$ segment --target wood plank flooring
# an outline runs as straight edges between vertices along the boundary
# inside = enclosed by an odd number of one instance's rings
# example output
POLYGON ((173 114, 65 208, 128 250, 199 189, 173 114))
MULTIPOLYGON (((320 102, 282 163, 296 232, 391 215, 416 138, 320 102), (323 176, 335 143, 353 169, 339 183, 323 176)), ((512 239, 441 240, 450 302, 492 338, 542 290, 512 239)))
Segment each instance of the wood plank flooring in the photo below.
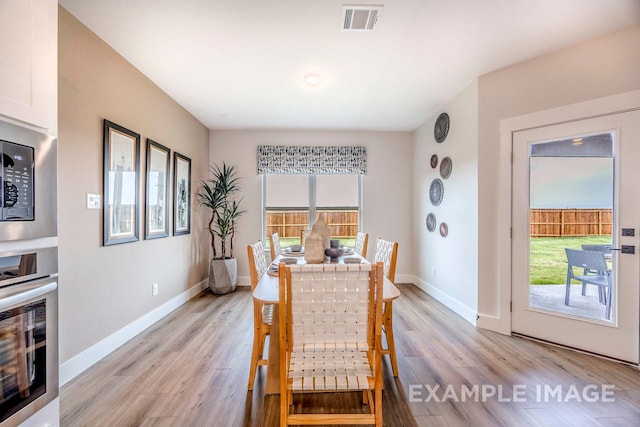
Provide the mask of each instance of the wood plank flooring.
MULTIPOLYGON (((640 372, 635 368, 550 346, 475 328, 413 285, 399 285, 402 295, 394 304, 394 327, 400 376, 394 379, 386 359, 383 401, 384 425, 393 427, 446 426, 640 426, 640 372), (612 403, 600 400, 603 385, 606 396, 612 403)), ((217 297, 206 290, 63 387, 61 391, 61 426, 277 426, 279 418, 279 396, 264 396, 265 367, 260 368, 254 391, 246 391, 252 340, 252 304, 249 288, 239 288, 235 293, 217 297)), ((328 408, 359 406, 359 394, 337 400, 330 394, 307 396, 294 402, 298 411, 321 412, 328 408)))

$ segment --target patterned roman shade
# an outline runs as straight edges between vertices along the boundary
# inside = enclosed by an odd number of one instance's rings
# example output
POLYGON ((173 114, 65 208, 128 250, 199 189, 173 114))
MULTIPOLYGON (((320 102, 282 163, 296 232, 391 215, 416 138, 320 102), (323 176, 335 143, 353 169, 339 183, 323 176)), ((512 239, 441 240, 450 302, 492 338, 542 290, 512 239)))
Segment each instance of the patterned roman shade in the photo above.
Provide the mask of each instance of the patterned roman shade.
POLYGON ((258 147, 257 160, 257 174, 314 174, 318 175, 325 174, 366 174, 366 147, 362 146, 278 146, 262 145, 258 147))

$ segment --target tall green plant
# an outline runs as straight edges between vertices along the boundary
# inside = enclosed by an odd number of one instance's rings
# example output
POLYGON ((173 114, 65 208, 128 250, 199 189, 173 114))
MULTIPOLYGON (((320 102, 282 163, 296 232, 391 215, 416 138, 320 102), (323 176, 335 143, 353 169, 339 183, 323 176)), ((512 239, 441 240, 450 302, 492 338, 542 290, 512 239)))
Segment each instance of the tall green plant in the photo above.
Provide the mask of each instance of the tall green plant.
POLYGON ((211 238, 211 245, 213 253, 213 259, 227 259, 227 239, 229 243, 229 258, 233 258, 233 241, 235 236, 236 224, 237 219, 247 211, 239 209, 241 200, 236 200, 235 195, 240 189, 235 166, 228 166, 223 162, 222 168, 217 165, 210 166, 211 178, 201 181, 201 189, 198 194, 199 204, 211 209, 211 216, 208 224, 208 228, 211 238), (216 240, 220 240, 220 256, 218 257, 216 240))

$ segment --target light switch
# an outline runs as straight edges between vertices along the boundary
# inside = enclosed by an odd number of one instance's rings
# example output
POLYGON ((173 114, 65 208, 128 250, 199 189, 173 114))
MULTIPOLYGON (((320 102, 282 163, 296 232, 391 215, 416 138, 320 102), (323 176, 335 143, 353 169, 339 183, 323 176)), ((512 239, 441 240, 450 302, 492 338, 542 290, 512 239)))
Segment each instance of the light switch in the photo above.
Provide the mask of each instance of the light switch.
POLYGON ((87 209, 100 209, 101 207, 101 196, 98 194, 87 194, 87 209))

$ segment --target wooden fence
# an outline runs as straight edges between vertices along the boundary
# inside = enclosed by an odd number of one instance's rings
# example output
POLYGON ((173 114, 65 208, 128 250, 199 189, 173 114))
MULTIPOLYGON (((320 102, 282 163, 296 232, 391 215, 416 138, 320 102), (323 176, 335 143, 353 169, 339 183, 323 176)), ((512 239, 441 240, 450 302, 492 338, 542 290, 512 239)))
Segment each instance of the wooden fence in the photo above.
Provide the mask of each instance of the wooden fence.
MULTIPOLYGON (((280 238, 300 237, 302 230, 308 227, 308 210, 268 210, 266 214, 266 226, 267 236, 277 232, 280 238)), ((329 226, 330 230, 330 236, 338 238, 343 238, 356 237, 358 230, 358 210, 325 210, 317 209, 316 214, 317 218, 323 218, 329 226)))
POLYGON ((530 229, 531 237, 557 237, 601 235, 611 235, 612 231, 612 209, 531 209, 530 214, 530 229))

